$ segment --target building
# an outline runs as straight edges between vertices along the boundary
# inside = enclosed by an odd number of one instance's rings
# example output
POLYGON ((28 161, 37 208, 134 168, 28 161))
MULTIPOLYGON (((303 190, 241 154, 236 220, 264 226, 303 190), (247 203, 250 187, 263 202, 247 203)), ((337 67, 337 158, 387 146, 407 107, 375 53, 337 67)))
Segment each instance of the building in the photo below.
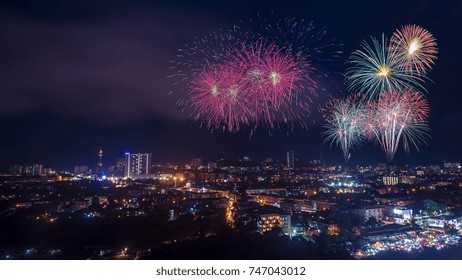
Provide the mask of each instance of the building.
POLYGON ((13 175, 22 175, 24 171, 24 169, 22 165, 17 164, 10 167, 10 174, 13 175))
POLYGON ((311 165, 315 167, 321 167, 322 165, 322 164, 321 160, 311 160, 309 161, 310 165, 311 165))
POLYGON ((400 189, 398 186, 394 185, 395 186, 384 186, 380 188, 377 188, 376 191, 381 195, 393 193, 399 193, 400 189))
POLYGON ((295 167, 295 158, 294 151, 288 151, 287 154, 287 167, 290 169, 294 169, 295 167))
POLYGON ((208 165, 208 169, 211 170, 217 169, 218 166, 216 162, 209 162, 208 165))
POLYGON ((374 197, 374 201, 375 201, 380 204, 403 206, 408 205, 414 202, 414 201, 415 200, 405 193, 401 193, 397 192, 399 193, 391 193, 381 194, 374 197))
POLYGON ((317 199, 315 200, 308 200, 311 201, 312 209, 314 211, 326 211, 330 209, 335 208, 338 204, 334 202, 328 201, 330 200, 317 199))
POLYGON ((442 171, 440 166, 438 165, 431 165, 427 168, 432 172, 436 174, 443 173, 440 171, 442 171))
POLYGON ((412 209, 409 209, 405 207, 397 207, 393 209, 394 218, 395 222, 399 224, 403 224, 407 223, 411 221, 413 217, 413 213, 412 209))
POLYGON ((39 164, 34 164, 30 166, 27 166, 25 169, 25 174, 28 175, 37 176, 42 174, 43 165, 39 164))
POLYGON ((453 226, 458 229, 460 229, 462 224, 462 217, 456 216, 447 216, 443 215, 443 216, 432 217, 427 219, 427 225, 430 227, 439 228, 443 229, 448 226, 453 226))
POLYGON ((371 205, 370 206, 366 206, 358 208, 353 210, 353 213, 360 218, 365 222, 366 222, 371 218, 375 218, 376 221, 382 220, 383 216, 383 207, 379 206, 371 205))
POLYGON ((399 183, 402 184, 414 185, 414 184, 418 183, 418 178, 417 180, 416 176, 400 176, 399 179, 399 183))
POLYGON ((136 177, 139 175, 145 175, 150 174, 152 155, 149 153, 138 153, 136 154, 126 153, 125 156, 124 176, 130 178, 136 177))
POLYGON ((191 161, 191 165, 190 165, 192 169, 199 169, 202 165, 202 159, 200 158, 193 158, 191 161))
POLYGON ((89 170, 89 167, 85 165, 78 165, 74 167, 74 174, 77 175, 84 175, 88 174, 89 170))
POLYGON ((56 170, 55 172, 52 168, 43 168, 43 174, 50 175, 56 174, 56 170))
POLYGON ((280 228, 283 234, 289 235, 292 233, 291 224, 291 215, 288 215, 276 213, 271 213, 267 214, 260 214, 257 223, 258 230, 260 233, 264 233, 272 230, 276 228, 280 228))
POLYGON ((396 176, 383 176, 383 181, 384 185, 389 186, 397 185, 399 182, 399 178, 396 176))
POLYGON ((443 169, 452 170, 456 170, 461 168, 461 164, 457 162, 444 162, 443 166, 445 168, 443 169))

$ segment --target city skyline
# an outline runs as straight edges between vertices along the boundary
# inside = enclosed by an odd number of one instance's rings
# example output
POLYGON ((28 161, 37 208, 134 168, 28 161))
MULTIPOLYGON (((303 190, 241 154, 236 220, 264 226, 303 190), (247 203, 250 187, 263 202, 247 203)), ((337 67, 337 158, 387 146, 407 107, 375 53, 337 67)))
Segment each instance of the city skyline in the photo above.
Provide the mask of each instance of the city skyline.
MULTIPOLYGON (((229 159, 236 160, 247 156, 258 161, 262 161, 269 157, 281 161, 287 161, 287 150, 280 149, 268 154, 257 154, 250 151, 247 153, 237 151, 224 154, 208 154, 208 156, 202 155, 194 151, 183 152, 172 157, 165 153, 153 154, 153 163, 159 163, 186 164, 194 157, 199 157, 209 161, 215 161, 221 159, 229 159)), ((8 171, 11 165, 18 164, 30 165, 38 162, 50 167, 62 170, 70 170, 76 165, 82 164, 90 166, 97 166, 98 157, 94 154, 99 150, 84 151, 74 157, 66 156, 63 161, 59 154, 51 161, 49 157, 33 156, 27 156, 5 162, 4 160, 0 165, 0 172, 8 171)), ((329 164, 336 165, 358 166, 376 165, 380 163, 388 163, 385 157, 376 146, 362 152, 357 150, 355 153, 356 157, 363 155, 369 155, 368 159, 362 160, 363 159, 354 158, 346 165, 344 161, 340 149, 329 149, 323 150, 322 155, 325 162, 329 164)), ((417 159, 411 155, 408 155, 404 153, 398 155, 398 159, 389 164, 398 166, 411 165, 415 166, 422 165, 440 164, 443 162, 456 162, 462 160, 454 156, 450 157, 440 157, 436 160, 426 158, 422 156, 417 159)), ((152 151, 149 149, 125 149, 120 152, 114 150, 106 152, 103 163, 112 165, 116 163, 117 159, 124 156, 127 151, 131 151, 135 153, 142 151, 152 151)), ((307 161, 320 159, 320 153, 315 151, 308 152, 289 148, 289 150, 295 150, 297 153, 297 160, 307 161)))
POLYGON ((284 158, 268 155, 263 158, 251 158, 246 155, 228 158, 210 158, 194 157, 189 160, 178 161, 153 161, 151 152, 143 152, 131 153, 127 152, 113 160, 102 160, 103 149, 99 148, 96 162, 91 163, 80 162, 74 165, 70 168, 62 168, 45 165, 36 161, 32 163, 19 163, 9 166, 8 171, 2 174, 19 175, 31 175, 35 176, 44 175, 54 175, 62 173, 83 174, 91 174, 99 176, 122 176, 132 179, 137 179, 150 178, 146 175, 154 174, 151 170, 156 167, 165 167, 169 166, 181 169, 216 168, 220 163, 239 162, 250 162, 257 166, 268 163, 277 163, 282 166, 286 167, 290 170, 294 170, 301 167, 305 168, 311 166, 337 167, 347 169, 364 168, 371 168, 385 166, 390 169, 391 174, 395 168, 434 168, 437 166, 455 165, 460 167, 460 161, 448 161, 434 162, 427 164, 401 164, 382 162, 375 164, 358 164, 354 165, 343 163, 334 163, 324 161, 324 157, 307 159, 303 158, 299 158, 297 153, 293 150, 286 151, 284 158))

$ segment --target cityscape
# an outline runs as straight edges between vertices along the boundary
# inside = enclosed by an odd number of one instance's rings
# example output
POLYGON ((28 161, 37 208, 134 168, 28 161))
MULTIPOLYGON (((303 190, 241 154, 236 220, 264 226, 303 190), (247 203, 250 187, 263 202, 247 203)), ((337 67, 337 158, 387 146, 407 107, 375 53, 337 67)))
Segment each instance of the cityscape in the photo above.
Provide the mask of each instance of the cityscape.
MULTIPOLYGON (((453 28, 462 25, 462 1, 291 1, 134 0, 67 1, 45 0, 41 1, 0 1, 0 95, 0 260, 48 260, 152 260, 168 269, 169 260, 270 260, 321 260, 354 260, 355 265, 370 260, 462 260, 462 97, 460 90, 461 40, 453 28)), ((241 266, 242 275, 251 275, 254 269, 241 266)))
POLYGON ((1 175, 0 194, 0 217, 3 229, 0 236, 3 245, 0 254, 2 259, 166 259, 186 258, 201 259, 217 258, 284 259, 288 258, 329 259, 358 259, 417 258, 434 254, 446 258, 459 258, 462 220, 462 165, 457 162, 447 162, 426 166, 396 166, 383 163, 376 166, 332 166, 318 159, 305 162, 298 159, 296 151, 287 151, 285 157, 269 158, 259 161, 247 157, 209 161, 194 157, 188 164, 182 165, 154 163, 152 153, 126 153, 112 163, 104 161, 104 150, 99 148, 93 165, 76 165, 72 171, 61 171, 35 164, 28 166, 18 164, 11 166, 10 173, 1 175), (247 249, 237 246, 238 242, 247 242, 247 249), (269 255, 266 246, 272 246, 269 255))

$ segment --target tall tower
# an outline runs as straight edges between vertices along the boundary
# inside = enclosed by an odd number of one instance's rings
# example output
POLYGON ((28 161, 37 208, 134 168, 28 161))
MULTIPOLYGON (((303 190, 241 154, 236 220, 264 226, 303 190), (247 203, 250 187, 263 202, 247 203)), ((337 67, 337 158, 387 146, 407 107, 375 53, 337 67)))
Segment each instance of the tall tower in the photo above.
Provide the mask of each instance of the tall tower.
POLYGON ((98 163, 98 167, 102 167, 103 164, 102 163, 103 151, 101 147, 99 150, 98 156, 99 160, 98 163))
POLYGON ((290 169, 294 169, 295 167, 295 155, 293 149, 292 151, 288 151, 287 154, 287 167, 290 169))

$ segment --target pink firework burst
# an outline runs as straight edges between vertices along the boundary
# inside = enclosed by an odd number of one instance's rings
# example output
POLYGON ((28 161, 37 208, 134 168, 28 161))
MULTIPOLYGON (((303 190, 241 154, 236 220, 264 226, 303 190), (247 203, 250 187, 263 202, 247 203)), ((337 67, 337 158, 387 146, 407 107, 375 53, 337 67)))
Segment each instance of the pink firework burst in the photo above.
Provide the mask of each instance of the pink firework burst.
POLYGON ((190 94, 191 105, 194 110, 194 119, 203 121, 209 129, 220 129, 235 132, 239 130, 242 125, 250 125, 256 117, 255 103, 245 91, 246 87, 241 78, 242 73, 236 72, 236 69, 225 65, 219 65, 217 66, 212 66, 198 73, 193 79, 191 83, 190 94))
POLYGON ((410 74, 425 75, 427 71, 431 69, 437 57, 438 50, 437 47, 436 40, 430 32, 420 26, 414 25, 406 25, 395 31, 391 40, 391 53, 401 64, 404 70, 410 74))
POLYGON ((247 45, 242 44, 239 48, 236 47, 229 55, 229 64, 239 72, 243 74, 242 79, 246 86, 246 90, 257 105, 257 115, 262 116, 263 120, 271 125, 277 118, 282 117, 286 123, 291 121, 299 115, 295 110, 290 110, 291 105, 296 104, 306 112, 309 107, 310 95, 306 90, 308 84, 315 84, 309 75, 305 75, 303 69, 308 69, 295 60, 291 53, 282 48, 278 48, 275 44, 266 44, 265 40, 262 39, 257 42, 247 45))
POLYGON ((366 135, 370 138, 375 140, 379 143, 386 154, 388 160, 392 161, 400 142, 402 142, 406 151, 409 151, 410 145, 416 146, 417 151, 419 145, 425 141, 426 132, 428 128, 426 120, 429 114, 429 106, 428 102, 421 93, 412 89, 408 89, 403 91, 395 90, 391 90, 381 93, 378 100, 370 102, 366 111, 367 116, 364 127, 366 135))

